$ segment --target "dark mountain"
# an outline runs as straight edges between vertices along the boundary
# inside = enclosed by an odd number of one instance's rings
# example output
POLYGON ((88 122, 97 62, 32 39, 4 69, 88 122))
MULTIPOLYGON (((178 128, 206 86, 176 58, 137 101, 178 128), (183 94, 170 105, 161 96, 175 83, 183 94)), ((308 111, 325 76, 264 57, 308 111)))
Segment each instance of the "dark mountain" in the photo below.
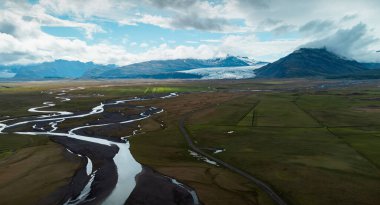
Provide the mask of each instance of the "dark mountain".
POLYGON ((368 68, 369 69, 380 69, 380 63, 362 63, 364 67, 368 68))
MULTIPOLYGON (((183 76, 183 74, 174 74, 178 71, 183 71, 198 68, 223 67, 248 66, 256 63, 256 62, 245 57, 228 56, 223 58, 217 58, 204 60, 198 59, 188 59, 166 60, 157 60, 138 63, 133 64, 121 67, 113 68, 99 68, 93 69, 84 74, 84 77, 91 78, 144 78, 147 76, 160 76, 160 78, 166 77, 176 77, 183 76)), ((186 75, 186 78, 188 78, 196 75, 186 75)))
MULTIPOLYGON (((102 66, 90 62, 86 63, 76 61, 57 60, 52 62, 46 62, 38 64, 31 65, 17 66, 13 66, 9 67, 8 71, 16 74, 13 78, 22 79, 34 79, 57 78, 79 78, 83 76, 83 74, 90 70, 97 68, 102 66)), ((108 68, 115 68, 111 64, 108 68)))
POLYGON ((366 66, 356 61, 347 59, 339 56, 323 48, 319 49, 303 48, 295 51, 289 55, 273 63, 267 65, 255 71, 256 77, 261 78, 276 78, 319 77, 335 76, 340 75, 352 74, 357 72, 361 72, 367 70, 366 66))

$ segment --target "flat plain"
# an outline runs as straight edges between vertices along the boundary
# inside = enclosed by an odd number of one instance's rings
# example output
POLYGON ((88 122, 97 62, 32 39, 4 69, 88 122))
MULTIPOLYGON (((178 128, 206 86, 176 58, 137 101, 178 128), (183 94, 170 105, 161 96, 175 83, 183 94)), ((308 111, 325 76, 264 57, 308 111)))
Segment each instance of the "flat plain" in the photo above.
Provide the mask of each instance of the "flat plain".
MULTIPOLYGON (((269 196, 245 178, 220 166, 207 163, 200 158, 192 156, 190 149, 178 127, 180 118, 187 116, 185 124, 195 145, 213 156, 245 171, 268 184, 283 198, 290 204, 300 205, 359 204, 379 204, 380 197, 380 81, 355 81, 290 79, 284 80, 161 81, 110 81, 98 82, 92 81, 13 83, 0 83, 0 121, 15 117, 30 116, 29 108, 55 99, 48 95, 49 91, 67 89, 71 87, 82 87, 86 89, 70 91, 69 95, 72 101, 57 103, 53 110, 80 111, 87 111, 101 102, 162 93, 179 93, 178 97, 163 100, 158 99, 147 102, 141 101, 133 103, 137 105, 147 105, 163 108, 164 112, 147 120, 114 129, 103 130, 98 128, 87 131, 117 138, 130 135, 137 128, 141 128, 137 134, 128 138, 133 156, 138 162, 194 188, 203 204, 273 204, 269 196)), ((56 193, 65 184, 69 183, 76 170, 83 166, 83 160, 68 153, 64 147, 51 141, 49 137, 14 135, 5 133, 0 135, 0 180, 0 198, 0 204, 35 204, 56 193), (7 195, 11 190, 17 197, 7 195)), ((71 119, 59 125, 62 130, 88 123, 84 121, 71 119)), ((115 111, 131 115, 132 110, 126 108, 115 111)), ((106 116, 96 115, 93 120, 101 119, 106 116)))

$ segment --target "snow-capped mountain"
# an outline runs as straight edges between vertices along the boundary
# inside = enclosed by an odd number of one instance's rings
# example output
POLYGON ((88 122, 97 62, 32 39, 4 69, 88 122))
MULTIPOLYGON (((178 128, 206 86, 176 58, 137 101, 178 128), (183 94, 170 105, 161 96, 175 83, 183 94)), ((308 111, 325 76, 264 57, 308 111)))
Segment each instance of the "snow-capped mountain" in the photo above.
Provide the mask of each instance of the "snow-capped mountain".
POLYGON ((255 65, 260 62, 250 59, 246 57, 238 57, 229 55, 225 57, 214 58, 210 59, 186 59, 164 60, 157 60, 138 63, 133 64, 121 67, 113 68, 111 69, 106 67, 102 68, 94 69, 87 72, 84 76, 88 78, 170 78, 199 78, 203 77, 184 72, 178 72, 180 71, 184 71, 201 68, 231 67, 239 67, 255 65))
POLYGON ((251 66, 254 65, 260 64, 264 62, 260 62, 253 59, 246 57, 242 57, 238 56, 235 58, 237 58, 242 61, 246 63, 251 66))
POLYGON ((214 79, 221 78, 248 78, 253 76, 251 70, 257 67, 250 67, 263 64, 247 57, 243 57, 227 55, 226 57, 220 57, 209 59, 186 59, 164 60, 157 60, 138 63, 120 67, 112 65, 107 66, 95 64, 91 62, 87 63, 76 61, 57 60, 52 62, 46 62, 38 64, 17 66, 0 66, 0 78, 17 79, 27 80, 31 79, 36 80, 38 79, 87 78, 153 78, 157 79, 172 78, 184 79, 191 78, 210 78, 214 79), (178 72, 180 71, 190 71, 188 72, 178 72))

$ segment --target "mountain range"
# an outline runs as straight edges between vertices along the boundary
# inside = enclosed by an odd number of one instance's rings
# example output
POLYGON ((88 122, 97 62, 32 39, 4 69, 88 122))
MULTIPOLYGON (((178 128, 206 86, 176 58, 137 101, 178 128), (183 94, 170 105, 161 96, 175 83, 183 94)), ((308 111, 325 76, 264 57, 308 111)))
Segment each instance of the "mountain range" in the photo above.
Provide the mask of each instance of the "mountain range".
POLYGON ((376 73, 375 69, 380 68, 380 63, 361 63, 354 60, 343 57, 333 53, 324 48, 314 49, 316 48, 302 48, 295 51, 287 56, 280 59, 279 60, 257 69, 255 72, 257 78, 289 78, 312 77, 318 77, 339 78, 357 75, 359 76, 363 74, 367 75, 370 73, 376 73))
POLYGON ((289 55, 276 61, 261 68, 256 71, 256 77, 261 78, 278 78, 301 77, 331 76, 335 75, 346 74, 354 73, 363 71, 367 69, 364 65, 358 62, 353 60, 349 60, 339 56, 323 48, 321 49, 316 49, 302 48, 295 51, 289 55))
POLYGON ((180 72, 178 71, 185 71, 193 69, 203 68, 226 67, 231 67, 250 66, 255 64, 260 63, 246 57, 230 56, 222 58, 216 58, 203 60, 201 59, 187 59, 165 60, 157 60, 138 63, 128 65, 111 69, 104 67, 88 71, 83 77, 88 78, 200 78, 200 75, 188 73, 180 72))
POLYGON ((137 63, 119 67, 115 65, 101 65, 90 62, 86 63, 75 61, 58 60, 51 62, 47 62, 31 65, 0 66, 0 78, 15 80, 32 80, 55 79, 112 79, 119 78, 130 79, 139 78, 168 79, 223 79, 227 78, 231 79, 250 78, 303 78, 314 77, 337 78, 380 78, 380 63, 361 63, 335 54, 324 48, 317 49, 307 48, 301 48, 286 56, 272 63, 259 62, 246 57, 230 56, 208 59, 186 59, 164 60, 156 60, 137 63))
MULTIPOLYGON (((79 78, 83 76, 87 71, 100 67, 102 67, 102 65, 95 64, 92 62, 85 63, 78 61, 57 60, 52 62, 46 62, 37 64, 29 65, 0 66, 0 77, 11 78, 22 80, 48 79, 65 78, 79 78)), ((108 65, 107 68, 114 68, 116 65, 108 65)))
POLYGON ((57 79, 74 79, 81 78, 85 79, 104 78, 108 79, 111 78, 154 78, 158 79, 173 78, 202 78, 202 75, 189 73, 180 72, 199 68, 230 67, 252 66, 253 65, 262 64, 246 57, 228 56, 222 58, 204 59, 187 59, 165 60, 157 60, 131 64, 126 66, 118 67, 114 65, 99 65, 91 62, 87 63, 76 61, 57 60, 52 62, 46 62, 34 65, 12 66, 4 66, 0 67, 0 78, 9 78, 19 80, 57 79))

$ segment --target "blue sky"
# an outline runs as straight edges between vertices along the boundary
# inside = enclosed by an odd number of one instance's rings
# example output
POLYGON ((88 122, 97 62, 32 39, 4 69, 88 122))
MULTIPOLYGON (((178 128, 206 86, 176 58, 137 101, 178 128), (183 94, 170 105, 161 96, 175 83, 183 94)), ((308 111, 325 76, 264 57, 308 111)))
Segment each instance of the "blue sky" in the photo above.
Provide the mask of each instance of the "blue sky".
POLYGON ((379 54, 380 46, 378 36, 380 36, 380 27, 377 22, 380 17, 378 10, 380 4, 377 0, 350 1, 339 0, 333 2, 326 0, 291 1, 292 7, 287 0, 175 0, 130 0, 126 1, 116 0, 17 0, 19 1, 3 0, 0 10, 0 64, 25 64, 48 61, 58 59, 77 60, 85 62, 92 61, 97 63, 122 65, 154 59, 199 58, 223 57, 227 54, 245 56, 262 61, 273 61, 301 47, 325 47, 340 55, 362 61, 380 62, 379 54))

